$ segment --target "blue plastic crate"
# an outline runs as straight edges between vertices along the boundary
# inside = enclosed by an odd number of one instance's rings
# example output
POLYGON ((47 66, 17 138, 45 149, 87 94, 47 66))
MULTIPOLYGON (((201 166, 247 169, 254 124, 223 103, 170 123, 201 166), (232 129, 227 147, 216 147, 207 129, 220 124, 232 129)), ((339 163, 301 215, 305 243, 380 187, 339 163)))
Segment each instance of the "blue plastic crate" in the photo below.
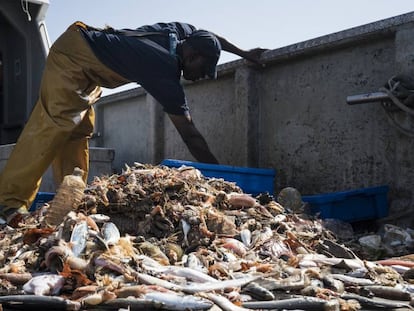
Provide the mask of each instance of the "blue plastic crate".
POLYGON ((33 203, 32 204, 29 210, 30 211, 34 211, 43 206, 44 204, 49 202, 50 201, 54 198, 55 193, 47 192, 38 192, 33 203))
POLYGON ((274 194, 274 182, 276 174, 275 169, 252 168, 223 165, 200 163, 195 162, 171 159, 166 159, 161 162, 161 165, 177 168, 183 166, 190 166, 198 169, 206 177, 222 178, 227 181, 234 182, 246 193, 253 195, 257 195, 261 193, 267 193, 274 194))
POLYGON ((387 194, 389 190, 389 186, 379 186, 377 187, 363 188, 355 190, 307 196, 303 196, 301 199, 309 204, 311 214, 318 214, 321 219, 331 218, 342 220, 348 222, 353 222, 376 219, 388 216, 388 209, 387 194))

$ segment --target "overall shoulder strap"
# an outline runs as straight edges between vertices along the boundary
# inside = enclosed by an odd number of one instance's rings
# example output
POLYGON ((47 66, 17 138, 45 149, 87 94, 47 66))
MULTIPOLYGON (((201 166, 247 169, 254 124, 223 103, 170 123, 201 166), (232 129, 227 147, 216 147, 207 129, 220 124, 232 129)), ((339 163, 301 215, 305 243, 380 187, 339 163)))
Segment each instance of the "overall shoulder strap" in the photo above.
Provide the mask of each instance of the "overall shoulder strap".
POLYGON ((170 33, 156 32, 143 32, 135 31, 123 30, 119 30, 121 31, 117 31, 117 33, 127 36, 134 37, 138 37, 143 39, 147 39, 145 41, 149 44, 155 47, 155 45, 160 49, 167 50, 162 46, 155 42, 146 38, 145 37, 153 35, 158 35, 166 37, 170 38, 169 39, 169 54, 173 56, 176 56, 176 48, 178 43, 178 39, 176 34, 171 32, 170 33))
POLYGON ((143 38, 149 36, 155 36, 153 35, 160 36, 169 37, 169 51, 162 46, 155 42, 151 40, 144 40, 149 44, 156 48, 161 50, 166 51, 172 56, 176 56, 176 49, 178 41, 177 35, 172 32, 148 32, 129 30, 116 30, 110 27, 104 29, 100 28, 96 28, 85 24, 85 23, 79 21, 75 22, 75 26, 76 25, 85 29, 85 30, 98 31, 104 32, 112 34, 117 34, 132 37, 136 37, 143 38))

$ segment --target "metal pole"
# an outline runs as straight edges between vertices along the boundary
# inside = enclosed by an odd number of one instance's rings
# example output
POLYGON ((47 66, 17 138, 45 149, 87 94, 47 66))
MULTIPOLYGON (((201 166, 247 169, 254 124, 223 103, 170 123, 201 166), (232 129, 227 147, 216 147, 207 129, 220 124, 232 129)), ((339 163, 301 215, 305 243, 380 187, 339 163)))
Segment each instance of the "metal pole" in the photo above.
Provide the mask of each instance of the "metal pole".
POLYGON ((369 103, 374 102, 378 102, 390 100, 390 99, 387 93, 383 92, 374 92, 370 93, 354 95, 347 96, 346 102, 350 105, 361 104, 369 103))

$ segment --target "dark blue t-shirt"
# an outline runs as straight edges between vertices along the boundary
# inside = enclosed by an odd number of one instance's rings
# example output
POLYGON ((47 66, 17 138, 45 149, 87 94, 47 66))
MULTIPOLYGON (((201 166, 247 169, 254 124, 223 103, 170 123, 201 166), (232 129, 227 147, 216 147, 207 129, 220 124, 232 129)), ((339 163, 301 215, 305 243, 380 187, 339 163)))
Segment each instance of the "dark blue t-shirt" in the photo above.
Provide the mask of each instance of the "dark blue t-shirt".
POLYGON ((131 30, 126 29, 115 31, 83 30, 82 32, 93 51, 100 61, 113 70, 130 81, 138 83, 158 101, 164 107, 164 111, 171 114, 183 115, 188 112, 184 91, 180 82, 181 72, 181 67, 178 57, 170 53, 170 42, 169 33, 174 33, 178 40, 182 40, 196 30, 194 26, 183 23, 174 22, 170 23, 160 23, 152 25, 143 26, 134 30, 147 33, 156 32, 162 33, 163 35, 152 34, 143 36, 134 36, 122 34, 131 30))

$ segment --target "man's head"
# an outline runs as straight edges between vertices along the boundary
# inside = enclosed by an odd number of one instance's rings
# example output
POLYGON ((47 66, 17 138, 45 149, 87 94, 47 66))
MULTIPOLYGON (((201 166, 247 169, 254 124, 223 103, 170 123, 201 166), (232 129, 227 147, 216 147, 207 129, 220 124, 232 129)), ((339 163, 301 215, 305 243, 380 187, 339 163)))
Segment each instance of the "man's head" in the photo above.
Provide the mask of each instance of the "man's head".
POLYGON ((183 75, 185 79, 193 81, 207 77, 211 78, 216 78, 216 66, 220 56, 221 48, 220 42, 214 34, 204 30, 198 30, 193 33, 188 37, 187 37, 183 43, 183 75))

